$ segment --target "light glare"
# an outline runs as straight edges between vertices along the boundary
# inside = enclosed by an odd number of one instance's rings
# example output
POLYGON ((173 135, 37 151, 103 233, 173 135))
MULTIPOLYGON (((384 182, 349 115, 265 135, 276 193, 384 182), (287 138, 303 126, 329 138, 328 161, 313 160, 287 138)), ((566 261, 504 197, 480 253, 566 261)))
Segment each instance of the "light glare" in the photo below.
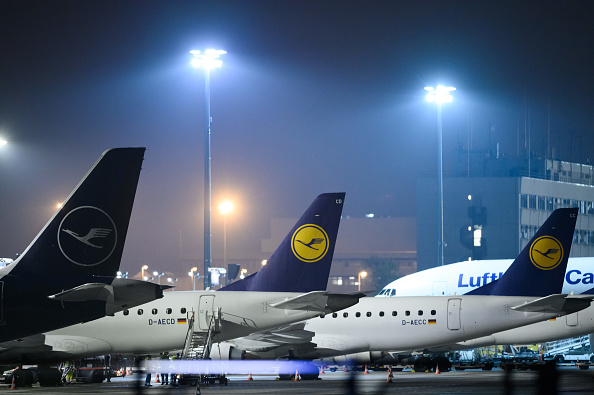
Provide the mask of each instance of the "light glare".
POLYGON ((432 87, 425 87, 424 89, 429 92, 426 96, 426 100, 429 102, 446 103, 453 101, 453 96, 449 93, 457 89, 453 87, 446 87, 442 85, 438 85, 436 88, 432 87))
POLYGON ((189 51, 194 55, 194 57, 191 62, 192 65, 197 68, 203 68, 209 70, 222 67, 222 61, 219 59, 221 55, 228 53, 223 50, 208 49, 203 53, 198 50, 189 51))

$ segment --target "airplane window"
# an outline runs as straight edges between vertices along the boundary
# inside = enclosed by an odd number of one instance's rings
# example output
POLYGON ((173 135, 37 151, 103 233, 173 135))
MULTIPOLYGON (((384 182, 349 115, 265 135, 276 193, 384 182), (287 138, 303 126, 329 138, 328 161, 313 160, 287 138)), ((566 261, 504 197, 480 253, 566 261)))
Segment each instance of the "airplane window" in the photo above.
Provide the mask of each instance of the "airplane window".
POLYGON ((396 289, 392 289, 391 292, 390 296, 396 296, 396 289))
POLYGON ((410 316, 410 311, 406 310, 408 311, 405 311, 405 315, 408 316, 410 316))
POLYGON ((392 316, 397 316, 397 312, 396 311, 392 311, 392 316))
POLYGON ((360 312, 356 312, 356 317, 360 317, 361 315, 361 313, 360 312))
POLYGON ((185 314, 186 312, 186 308, 181 308, 181 314, 185 314))
POLYGON ((153 308, 152 310, 152 314, 155 315, 158 313, 158 309, 157 308, 153 308))
POLYGON ((143 309, 138 309, 137 311, 138 315, 142 315, 143 313, 143 309))
POLYGON ((320 316, 320 318, 325 318, 325 313, 322 313, 320 316))
POLYGON ((421 310, 419 310, 418 313, 419 316, 422 316, 423 315, 423 311, 421 310))
POLYGON ((172 309, 171 308, 167 308, 166 310, 166 314, 172 314, 172 309))
POLYGON ((338 314, 337 313, 333 313, 332 316, 333 318, 337 318, 338 314))
POLYGON ((129 316, 129 310, 127 309, 123 311, 123 315, 127 316, 128 314, 129 316))
POLYGON ((367 312, 366 315, 367 317, 371 317, 372 313, 371 312, 367 312))
POLYGON ((344 312, 343 315, 344 318, 347 318, 348 316, 348 312, 344 312))
POLYGON ((436 310, 431 310, 431 315, 436 315, 436 310))
POLYGON ((383 317, 384 316, 384 312, 382 311, 380 311, 379 314, 380 317, 383 317))

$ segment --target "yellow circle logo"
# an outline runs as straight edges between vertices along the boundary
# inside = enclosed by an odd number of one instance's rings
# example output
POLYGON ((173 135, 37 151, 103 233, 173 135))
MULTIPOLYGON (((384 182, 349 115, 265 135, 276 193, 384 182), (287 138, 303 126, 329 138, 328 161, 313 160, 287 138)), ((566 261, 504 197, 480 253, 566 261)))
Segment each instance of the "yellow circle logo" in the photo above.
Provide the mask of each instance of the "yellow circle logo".
POLYGON ((292 236, 291 244, 292 250, 295 256, 302 261, 307 262, 314 262, 318 261, 324 257, 328 250, 328 237, 325 231, 319 226, 312 224, 307 224, 298 228, 292 236))
POLYGON ((562 245, 557 239, 551 236, 542 236, 535 240, 530 247, 530 258, 533 264, 540 269, 545 270, 550 270, 556 268, 560 263, 564 254, 562 245))

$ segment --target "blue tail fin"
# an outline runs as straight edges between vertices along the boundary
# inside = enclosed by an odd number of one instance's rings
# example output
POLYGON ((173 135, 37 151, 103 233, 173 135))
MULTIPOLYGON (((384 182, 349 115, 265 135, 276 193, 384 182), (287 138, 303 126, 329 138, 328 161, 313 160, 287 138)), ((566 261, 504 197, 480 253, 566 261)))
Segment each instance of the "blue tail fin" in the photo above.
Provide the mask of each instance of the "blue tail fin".
POLYGON ((28 278, 58 279, 57 291, 81 284, 80 277, 105 276, 115 277, 119 267, 127 232, 145 148, 120 148, 106 151, 99 159, 67 199, 59 210, 49 221, 21 256, 9 267, 10 275, 28 278))
POLYGON ((561 293, 572 241, 578 212, 577 208, 556 209, 549 217, 519 255, 501 278, 467 293, 467 295, 531 296, 539 297, 561 293))
POLYGON ((345 196, 345 193, 327 193, 318 196, 299 220, 267 262, 258 272, 224 287, 219 291, 249 291, 272 292, 306 292, 322 290, 326 289, 345 196))

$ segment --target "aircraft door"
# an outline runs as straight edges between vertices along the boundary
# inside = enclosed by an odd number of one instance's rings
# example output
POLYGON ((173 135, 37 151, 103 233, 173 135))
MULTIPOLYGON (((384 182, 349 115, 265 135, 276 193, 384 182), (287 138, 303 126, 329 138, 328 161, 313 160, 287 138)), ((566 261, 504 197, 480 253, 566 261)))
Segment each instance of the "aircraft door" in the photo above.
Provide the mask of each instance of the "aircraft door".
POLYGON ((461 298, 450 298, 448 300, 447 323, 448 329, 453 330, 459 330, 461 327, 460 315, 461 305, 461 298))
POLYGON ((577 312, 570 314, 566 315, 566 325, 569 327, 574 327, 578 325, 578 312, 577 312))
POLYGON ((447 291, 447 282, 445 281, 435 281, 434 280, 432 289, 434 297, 435 296, 441 296, 446 295, 447 291))
POLYGON ((211 318, 213 314, 213 308, 215 295, 204 295, 200 296, 197 320, 199 329, 202 330, 208 330, 209 323, 211 318))

